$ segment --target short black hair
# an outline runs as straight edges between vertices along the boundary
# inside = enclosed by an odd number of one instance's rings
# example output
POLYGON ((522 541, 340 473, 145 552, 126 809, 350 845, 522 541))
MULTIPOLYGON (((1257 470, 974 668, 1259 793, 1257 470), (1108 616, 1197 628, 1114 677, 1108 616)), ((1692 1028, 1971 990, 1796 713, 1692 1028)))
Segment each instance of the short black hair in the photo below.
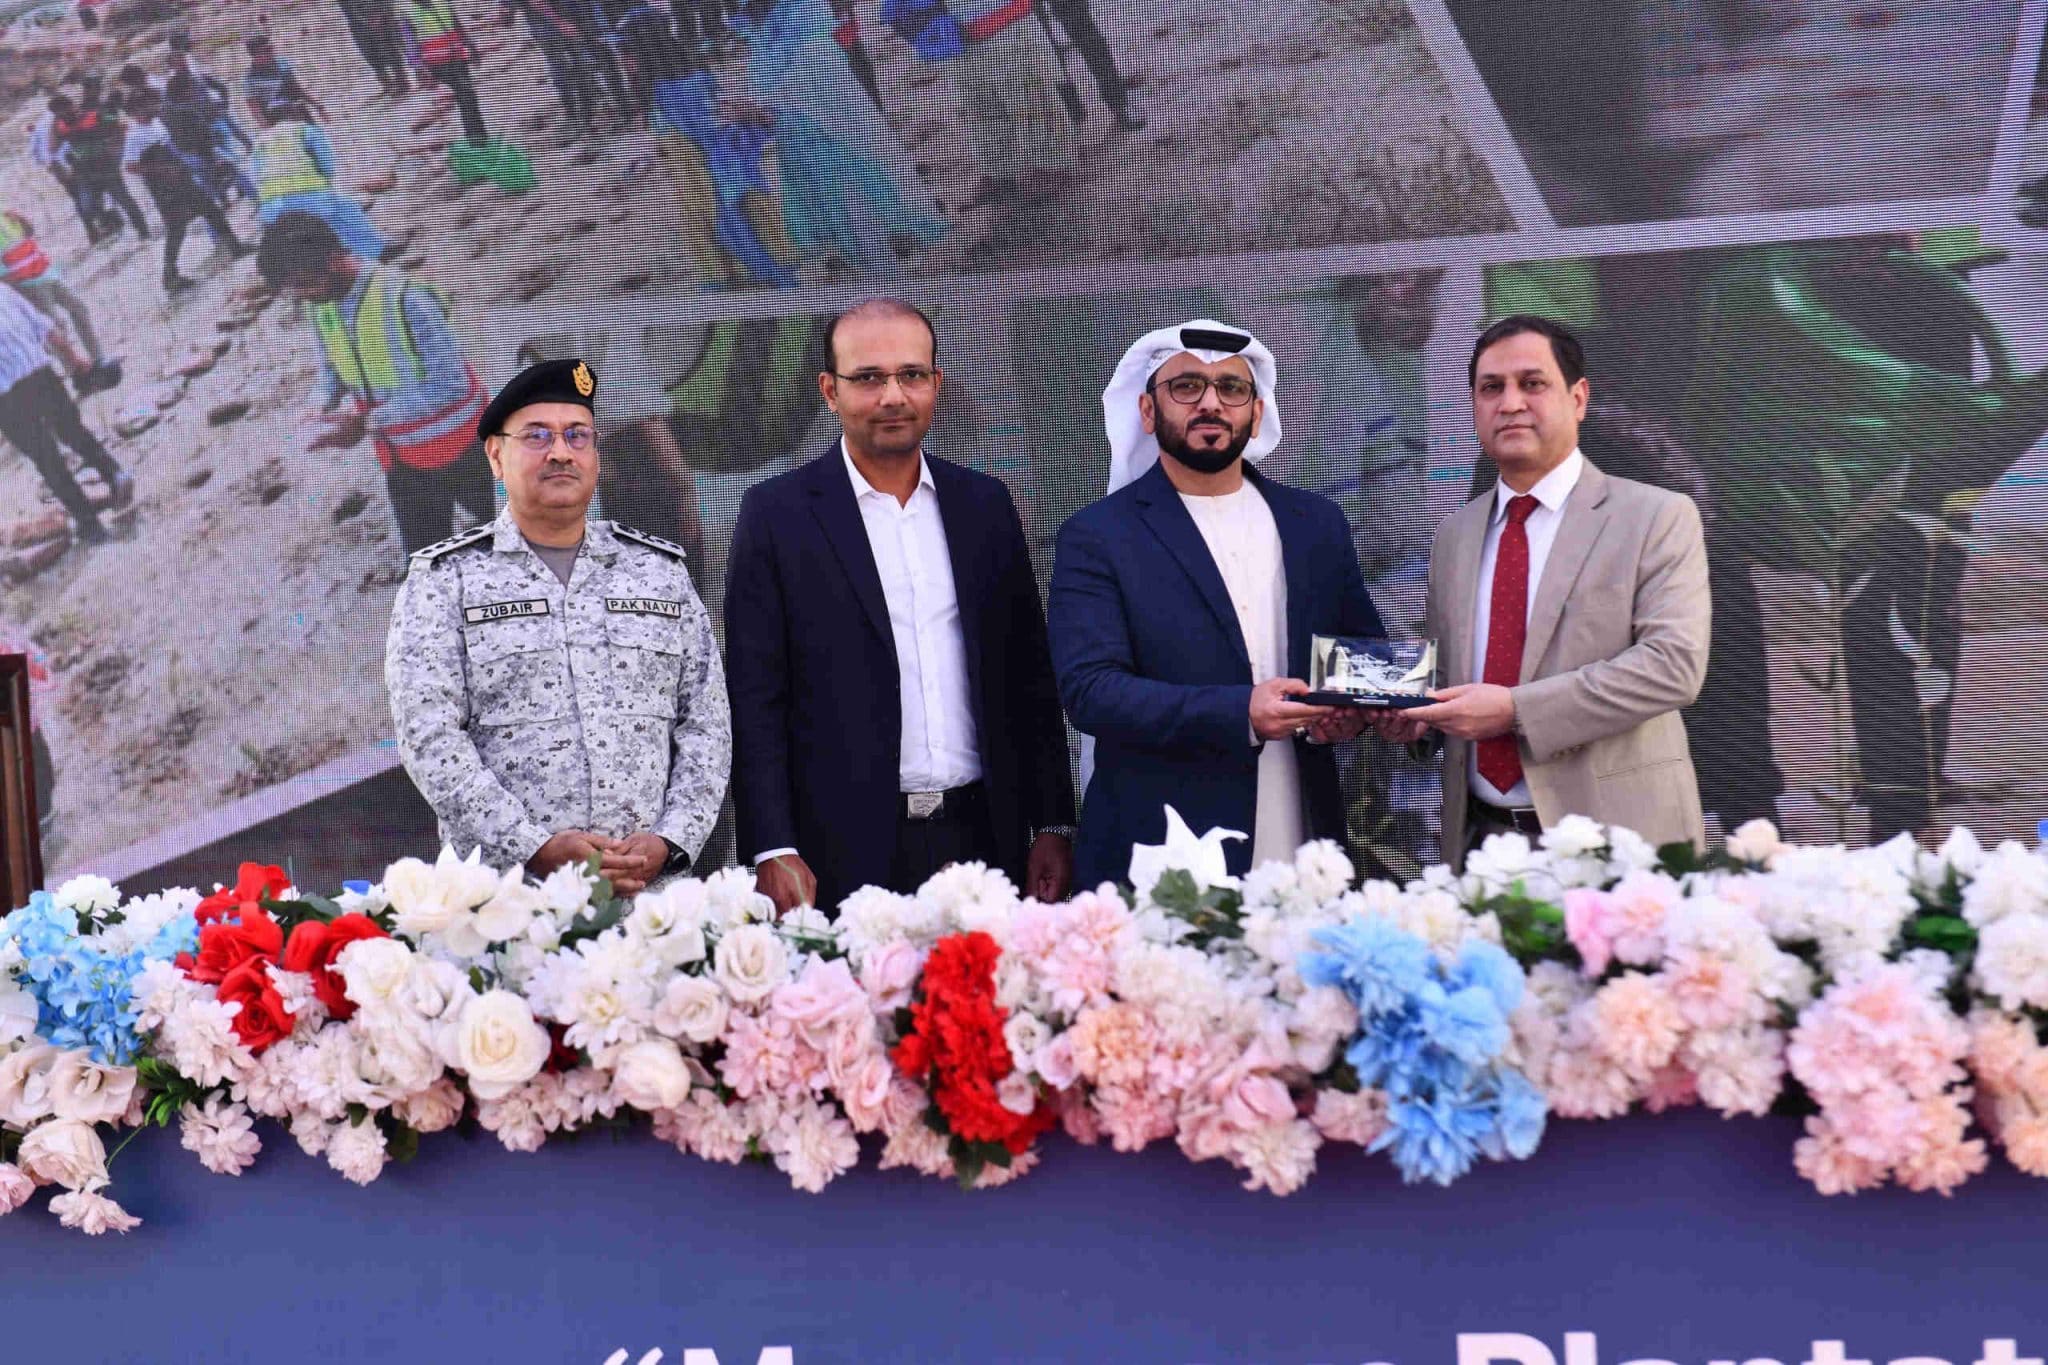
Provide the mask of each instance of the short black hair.
POLYGON ((311 213, 294 210, 280 215, 265 232, 258 249, 257 264, 260 275, 274 290, 282 290, 289 281, 317 270, 324 270, 337 253, 346 253, 347 249, 331 226, 311 213))
POLYGON ((1479 356, 1499 341, 1517 335, 1534 333, 1548 337, 1554 357, 1567 387, 1575 385, 1588 373, 1583 345, 1570 329, 1555 320, 1535 314, 1515 314, 1500 319, 1486 328, 1475 342, 1468 364, 1468 388, 1476 387, 1476 367, 1479 356))
POLYGON ((846 321, 861 318, 916 318, 925 326, 931 341, 932 365, 936 368, 938 364, 936 330, 930 317, 924 310, 909 302, 891 297, 877 296, 857 300, 829 321, 822 336, 827 369, 836 374, 838 363, 835 344, 837 328, 846 321))

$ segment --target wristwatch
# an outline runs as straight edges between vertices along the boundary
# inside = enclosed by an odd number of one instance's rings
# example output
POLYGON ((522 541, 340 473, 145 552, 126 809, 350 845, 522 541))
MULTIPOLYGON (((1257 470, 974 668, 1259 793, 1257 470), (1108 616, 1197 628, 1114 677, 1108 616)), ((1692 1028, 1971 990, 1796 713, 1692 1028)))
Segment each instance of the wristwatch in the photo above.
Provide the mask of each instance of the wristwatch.
POLYGON ((663 874, 685 871, 689 868, 690 858, 681 846, 664 836, 660 836, 668 850, 668 855, 661 870, 663 874))
POLYGON ((1071 843, 1076 833, 1076 827, 1069 825, 1048 825, 1034 828, 1031 833, 1033 841, 1040 836, 1049 834, 1065 838, 1071 843))

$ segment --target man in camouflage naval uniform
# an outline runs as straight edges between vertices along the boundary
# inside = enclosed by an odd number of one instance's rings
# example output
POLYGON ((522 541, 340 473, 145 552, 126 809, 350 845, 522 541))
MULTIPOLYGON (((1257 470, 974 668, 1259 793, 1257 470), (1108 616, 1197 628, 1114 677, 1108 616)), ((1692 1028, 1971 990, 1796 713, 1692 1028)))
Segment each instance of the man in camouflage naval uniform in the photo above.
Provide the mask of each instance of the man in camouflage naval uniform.
POLYGON ((438 816, 442 840, 464 854, 476 846, 495 867, 523 865, 538 876, 597 854, 616 891, 633 895, 661 876, 686 869, 702 848, 722 803, 730 769, 731 731, 726 691, 711 625, 691 582, 680 546, 610 522, 585 518, 597 481, 598 456, 593 428, 595 377, 581 361, 564 359, 532 366, 512 381, 485 410, 476 428, 508 500, 495 521, 416 552, 394 606, 387 643, 386 674, 403 765, 438 816))

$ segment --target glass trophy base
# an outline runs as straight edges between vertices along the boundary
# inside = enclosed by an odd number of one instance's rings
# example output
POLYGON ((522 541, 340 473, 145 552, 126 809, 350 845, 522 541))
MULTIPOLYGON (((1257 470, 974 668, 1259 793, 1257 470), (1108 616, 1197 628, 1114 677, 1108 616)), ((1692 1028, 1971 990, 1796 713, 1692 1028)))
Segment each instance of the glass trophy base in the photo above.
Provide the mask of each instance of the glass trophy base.
POLYGON ((1429 696, 1408 694, 1392 695, 1380 695, 1321 690, 1289 694, 1287 700, 1310 705, 1349 707, 1363 709, 1409 709, 1435 704, 1435 699, 1429 696))

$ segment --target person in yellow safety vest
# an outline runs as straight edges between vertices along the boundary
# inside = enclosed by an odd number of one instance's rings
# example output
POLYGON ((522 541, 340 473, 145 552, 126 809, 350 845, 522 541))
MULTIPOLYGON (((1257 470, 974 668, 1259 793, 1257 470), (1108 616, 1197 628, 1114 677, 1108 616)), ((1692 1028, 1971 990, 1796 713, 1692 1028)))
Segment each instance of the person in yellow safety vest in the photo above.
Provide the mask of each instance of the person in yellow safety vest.
POLYGON ((253 142, 250 173, 256 186, 259 222, 268 227, 286 212, 308 212, 327 223, 350 251, 368 261, 382 260, 389 245, 358 204, 335 190, 336 158, 326 133, 312 122, 303 105, 291 101, 266 108, 263 130, 253 142))
POLYGON ((446 298, 439 290, 394 268, 357 258, 324 220, 305 212, 286 212, 267 228, 258 255, 258 268, 269 285, 305 305, 319 343, 321 374, 319 394, 325 429, 312 448, 352 446, 367 431, 373 438, 406 554, 452 535, 457 504, 481 522, 495 516, 494 481, 474 427, 489 398, 455 335, 446 298))
POLYGON ((112 386, 105 380, 112 373, 84 300, 72 289, 36 239, 34 226, 25 216, 13 210, 0 210, 0 278, 53 320, 61 313, 69 318, 73 330, 92 367, 76 381, 82 393, 112 386))
POLYGON ((399 13, 405 32, 408 51, 417 67, 449 90, 457 105, 466 139, 479 146, 489 141, 489 135, 472 80, 471 65, 475 55, 451 0, 400 0, 399 13))

